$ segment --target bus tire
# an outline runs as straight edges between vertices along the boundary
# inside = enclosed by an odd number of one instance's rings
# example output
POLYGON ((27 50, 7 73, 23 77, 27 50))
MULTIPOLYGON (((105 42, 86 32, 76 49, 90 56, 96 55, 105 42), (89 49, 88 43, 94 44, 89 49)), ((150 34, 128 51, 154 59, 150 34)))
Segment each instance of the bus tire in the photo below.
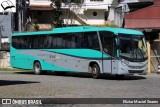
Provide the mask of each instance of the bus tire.
POLYGON ((97 65, 99 64, 94 64, 91 66, 91 70, 92 76, 95 80, 96 79, 100 78, 101 75, 99 66, 97 65))
POLYGON ((38 61, 34 63, 34 71, 36 75, 41 75, 42 73, 42 69, 41 65, 39 61, 38 61))

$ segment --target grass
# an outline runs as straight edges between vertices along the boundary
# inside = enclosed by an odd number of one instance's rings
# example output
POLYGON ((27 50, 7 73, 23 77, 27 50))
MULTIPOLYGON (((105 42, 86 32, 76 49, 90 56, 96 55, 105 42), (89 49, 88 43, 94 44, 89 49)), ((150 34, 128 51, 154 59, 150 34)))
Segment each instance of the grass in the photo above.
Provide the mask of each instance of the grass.
POLYGON ((31 70, 18 69, 14 68, 13 68, 0 68, 0 71, 12 71, 23 72, 28 71, 26 72, 31 71, 31 70))

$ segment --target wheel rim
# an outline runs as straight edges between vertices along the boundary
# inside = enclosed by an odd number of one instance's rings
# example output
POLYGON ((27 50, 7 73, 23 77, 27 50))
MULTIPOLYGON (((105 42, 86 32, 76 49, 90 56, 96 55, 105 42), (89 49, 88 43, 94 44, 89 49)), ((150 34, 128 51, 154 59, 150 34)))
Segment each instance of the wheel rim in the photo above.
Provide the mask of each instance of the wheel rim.
POLYGON ((97 74, 97 70, 96 67, 93 67, 92 70, 92 74, 95 75, 97 74))
POLYGON ((38 72, 36 73, 40 72, 40 66, 36 64, 35 67, 35 72, 38 72))

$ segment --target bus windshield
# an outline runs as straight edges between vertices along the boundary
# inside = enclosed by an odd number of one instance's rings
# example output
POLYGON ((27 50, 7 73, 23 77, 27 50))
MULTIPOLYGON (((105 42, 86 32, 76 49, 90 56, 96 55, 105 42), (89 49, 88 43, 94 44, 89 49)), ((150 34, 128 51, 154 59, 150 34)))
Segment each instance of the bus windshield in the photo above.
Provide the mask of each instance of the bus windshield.
POLYGON ((120 56, 121 58, 131 61, 143 61, 147 59, 147 50, 146 43, 144 37, 140 36, 133 35, 119 34, 119 42, 120 56))

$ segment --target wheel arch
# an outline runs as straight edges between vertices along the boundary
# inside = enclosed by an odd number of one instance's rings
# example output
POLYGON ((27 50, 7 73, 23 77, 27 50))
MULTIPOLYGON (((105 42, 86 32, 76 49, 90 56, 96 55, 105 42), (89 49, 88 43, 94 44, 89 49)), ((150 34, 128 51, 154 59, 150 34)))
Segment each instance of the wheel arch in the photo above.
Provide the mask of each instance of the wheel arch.
POLYGON ((39 60, 34 60, 33 65, 33 70, 34 68, 34 64, 37 62, 39 62, 41 66, 42 71, 43 69, 42 62, 39 60))
POLYGON ((88 67, 88 71, 91 72, 91 71, 90 67, 94 64, 97 64, 98 65, 100 69, 100 73, 102 73, 102 64, 98 61, 92 60, 91 62, 90 60, 88 67))

